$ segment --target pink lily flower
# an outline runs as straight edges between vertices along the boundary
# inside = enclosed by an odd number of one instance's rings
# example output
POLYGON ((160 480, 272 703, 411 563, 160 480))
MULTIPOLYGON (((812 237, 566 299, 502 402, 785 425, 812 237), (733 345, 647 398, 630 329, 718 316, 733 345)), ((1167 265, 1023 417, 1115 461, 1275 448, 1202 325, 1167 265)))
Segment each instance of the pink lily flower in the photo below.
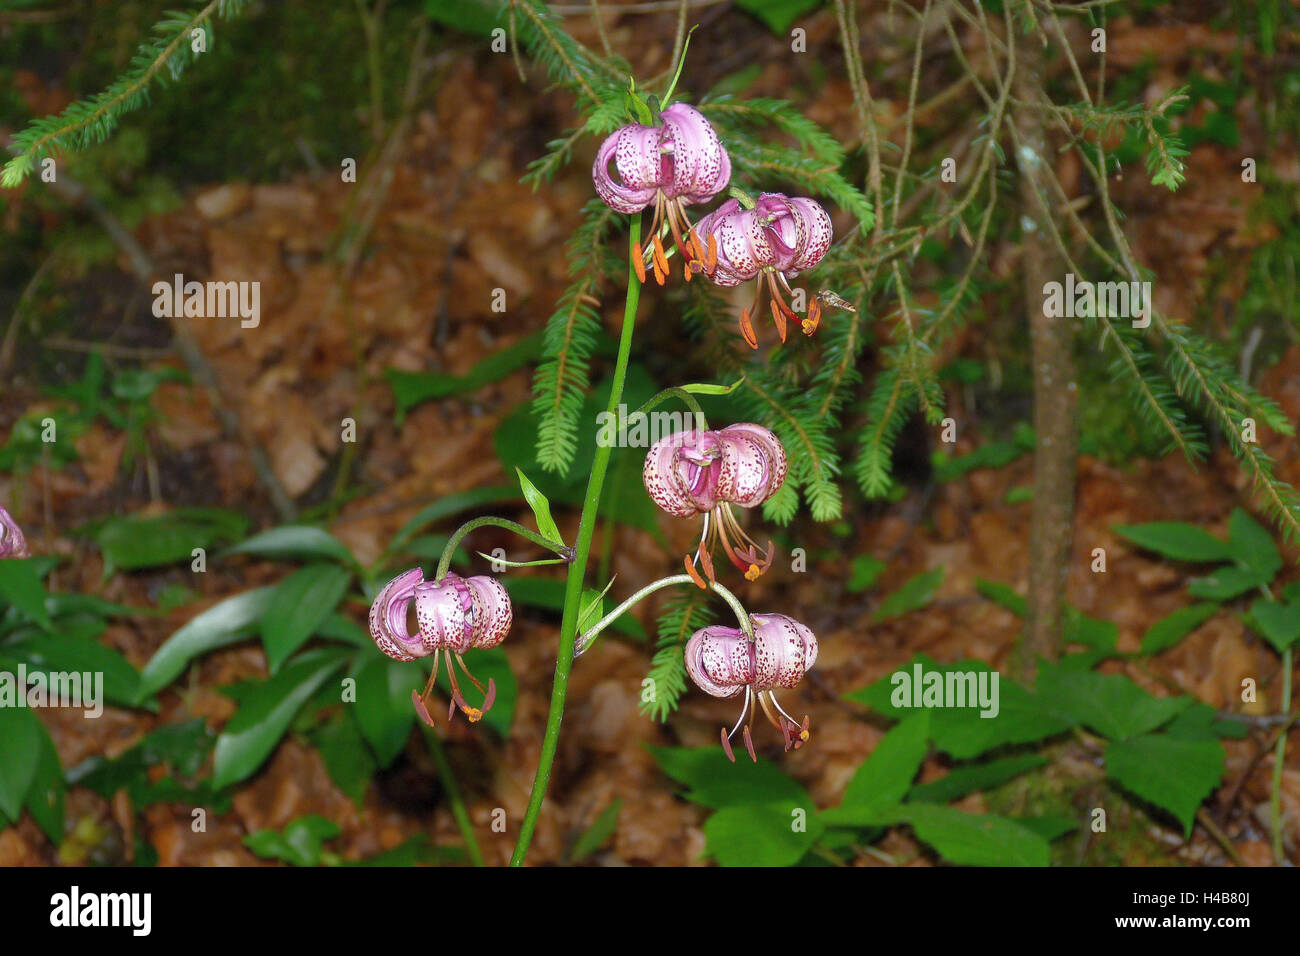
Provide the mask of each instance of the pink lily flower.
POLYGON ((687 571, 701 588, 706 586, 694 567, 698 561, 711 581, 714 577, 710 553, 718 542, 734 565, 752 582, 772 565, 773 549, 770 539, 766 548, 760 548, 740 527, 730 505, 751 509, 772 497, 783 484, 787 470, 786 455, 779 439, 768 428, 745 422, 714 431, 683 430, 660 439, 649 449, 643 469, 643 480, 648 494, 661 509, 679 518, 705 514, 700 543, 694 556, 684 559, 687 571))
POLYGON ((450 572, 440 581, 425 581, 421 569, 415 568, 398 575, 383 588, 370 608, 370 633, 380 651, 399 662, 434 655, 434 669, 423 694, 411 693, 417 713, 430 727, 434 725, 426 706, 438 674, 440 650, 445 658, 452 692, 448 712, 449 721, 458 707, 472 723, 478 721, 494 702, 496 690, 491 678, 486 688, 469 671, 461 656, 467 649, 496 647, 506 638, 512 622, 512 609, 508 594, 499 580, 488 576, 463 577, 450 572), (484 696, 483 708, 470 707, 460 690, 452 660, 453 654, 465 675, 484 696), (408 631, 408 608, 414 600, 417 634, 408 631))
POLYGON ((0 559, 7 558, 25 558, 30 556, 26 541, 21 529, 6 509, 0 506, 0 559))
POLYGON ((685 278, 689 281, 694 272, 711 271, 710 260, 716 258, 716 247, 704 244, 693 231, 684 207, 709 201, 727 186, 731 173, 731 162, 714 129, 697 109, 683 103, 674 103, 661 112, 661 126, 633 124, 620 128, 606 138, 597 153, 593 167, 593 184, 602 201, 617 211, 631 216, 654 204, 654 215, 650 229, 651 250, 644 255, 639 248, 633 257, 639 279, 644 283, 646 260, 651 264, 657 282, 662 286, 670 272, 660 233, 668 231, 683 257, 685 278), (610 160, 614 161, 617 176, 610 174, 610 160))
POLYGON ((809 716, 798 722, 785 712, 775 697, 774 688, 792 689, 815 664, 818 651, 816 638, 810 629, 784 614, 752 614, 749 618, 755 635, 752 643, 741 629, 714 625, 695 631, 685 646, 685 663, 689 676, 699 688, 714 697, 731 698, 744 690, 745 697, 740 717, 731 731, 721 730, 722 747, 729 759, 735 761, 730 740, 744 723, 743 741, 752 760, 757 762, 751 732, 755 711, 760 705, 769 721, 782 733, 786 751, 797 749, 811 737, 809 716))
POLYGON ((787 319, 799 322, 805 335, 813 335, 820 321, 821 307, 817 298, 810 299, 806 318, 801 320, 788 305, 782 293, 793 294, 788 280, 815 266, 829 249, 834 233, 827 212, 814 200, 800 197, 791 198, 779 193, 762 193, 752 209, 744 209, 737 199, 728 200, 696 224, 697 233, 718 246, 717 261, 709 276, 716 285, 733 287, 755 278, 759 279, 753 305, 740 314, 740 328, 745 341, 756 350, 758 345, 751 320, 757 316, 765 285, 770 294, 769 308, 782 342, 786 339, 787 319))

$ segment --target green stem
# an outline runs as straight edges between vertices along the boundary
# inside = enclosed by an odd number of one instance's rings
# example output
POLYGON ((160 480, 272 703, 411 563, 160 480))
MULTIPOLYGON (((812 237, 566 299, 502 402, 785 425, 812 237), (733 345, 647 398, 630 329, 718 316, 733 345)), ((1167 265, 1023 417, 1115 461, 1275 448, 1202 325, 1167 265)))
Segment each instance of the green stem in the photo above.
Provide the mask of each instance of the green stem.
POLYGON ((440 558, 435 577, 435 581, 440 581, 446 576, 456 549, 460 542, 471 532, 479 527, 488 526, 501 527, 514 532, 527 539, 558 554, 567 561, 571 559, 574 550, 561 543, 553 541, 513 521, 493 516, 484 516, 467 522, 458 528, 449 539, 440 558))
MULTIPOLYGON (((551 702, 532 790, 510 866, 522 866, 530 843, 547 789, 558 742, 569 676, 574 657, 574 643, 582 591, 596 518, 612 448, 597 443, 592 463, 575 545, 575 557, 569 568, 551 702)), ((633 265, 641 234, 640 215, 630 220, 627 291, 621 336, 607 409, 608 416, 615 414, 622 397, 628 366, 640 289, 633 265)))
POLYGON ((655 407, 670 398, 677 397, 690 408, 696 417, 696 424, 702 425, 704 430, 707 430, 707 421, 697 399, 688 391, 679 387, 671 387, 662 390, 634 411, 631 415, 647 413, 655 407))
MULTIPOLYGON (((1285 862, 1282 834, 1281 807, 1281 787, 1288 726, 1284 725, 1281 730, 1276 744, 1272 783, 1271 808, 1272 847, 1275 860, 1279 865, 1285 862)), ((1282 654, 1283 683, 1282 716, 1288 716, 1291 710, 1293 657, 1292 648, 1288 647, 1282 654)))
MULTIPOLYGON (((630 596, 590 628, 576 638, 577 643, 576 654, 580 655, 585 652, 598 634, 615 620, 648 595, 668 586, 687 584, 697 586, 694 578, 687 574, 678 574, 660 579, 644 587, 630 596)), ((724 598, 735 613, 741 628, 752 643, 754 639, 752 624, 748 614, 732 592, 716 582, 710 582, 710 588, 724 598)))
POLYGON ((435 763, 450 809, 465 842, 466 851, 473 866, 481 868, 484 864, 484 860, 474 832, 473 824, 464 803, 457 783, 438 736, 434 730, 417 721, 424 732, 426 743, 435 763))

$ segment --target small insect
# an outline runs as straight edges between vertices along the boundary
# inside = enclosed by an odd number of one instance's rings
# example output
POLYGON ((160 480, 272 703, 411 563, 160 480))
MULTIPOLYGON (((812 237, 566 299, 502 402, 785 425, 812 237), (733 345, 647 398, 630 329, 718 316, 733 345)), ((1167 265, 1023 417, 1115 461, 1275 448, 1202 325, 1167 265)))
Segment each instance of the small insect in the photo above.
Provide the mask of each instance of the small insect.
POLYGON ((846 300, 833 291, 827 289, 823 289, 817 293, 816 298, 824 305, 846 311, 856 312, 856 308, 846 300))

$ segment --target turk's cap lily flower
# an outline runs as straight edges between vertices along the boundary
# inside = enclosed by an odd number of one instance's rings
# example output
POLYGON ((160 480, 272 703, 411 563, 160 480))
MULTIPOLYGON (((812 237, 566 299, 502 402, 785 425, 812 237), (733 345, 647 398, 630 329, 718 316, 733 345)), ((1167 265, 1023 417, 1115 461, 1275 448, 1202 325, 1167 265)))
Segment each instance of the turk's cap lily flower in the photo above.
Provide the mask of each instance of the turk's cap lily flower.
POLYGON ((426 703, 436 680, 440 659, 445 657, 452 692, 448 715, 450 720, 458 706, 473 723, 491 707, 495 697, 495 683, 490 679, 486 688, 470 673, 461 656, 468 649, 496 647, 507 637, 512 621, 512 607, 506 590, 497 579, 487 576, 461 577, 453 572, 438 581, 425 581, 421 569, 415 568, 396 576, 380 592, 370 609, 370 634, 381 652, 400 662, 433 655, 433 672, 423 695, 412 693, 418 715, 432 726, 426 703), (469 706, 461 693, 453 662, 453 656, 468 679, 486 696, 481 709, 469 706), (417 633, 409 633, 408 614, 413 602, 417 633))
POLYGON ((700 544, 693 559, 687 557, 686 568, 701 586, 705 586, 695 571, 695 562, 700 562, 709 578, 713 577, 710 553, 718 542, 729 559, 752 581, 771 565, 773 547, 760 548, 740 527, 731 509, 733 504, 743 508, 752 508, 770 499, 783 485, 787 471, 787 459, 781 442, 771 430, 753 423, 740 423, 714 431, 685 430, 663 437, 650 448, 643 469, 643 480, 648 494, 660 508, 677 518, 705 514, 700 544))
POLYGON ((755 639, 751 642, 741 629, 715 625, 697 630, 686 643, 684 664, 691 679, 704 692, 718 698, 730 698, 744 692, 744 701, 740 718, 730 732, 722 728, 721 741, 725 754, 735 762, 730 740, 744 724, 743 740, 751 759, 756 761, 751 732, 755 711, 760 706, 770 722, 781 732, 786 750, 797 749, 810 737, 809 718, 797 723, 780 705, 775 696, 775 689, 792 689, 815 664, 819 647, 813 632, 802 624, 783 614, 754 614, 749 616, 755 639))
POLYGON ((788 280, 816 266, 829 249, 833 236, 832 224, 826 211, 813 199, 763 192, 751 208, 744 208, 736 198, 728 200, 696 223, 696 232, 704 241, 716 243, 717 260, 708 276, 716 285, 733 287, 754 279, 759 279, 753 305, 741 313, 741 328, 747 342, 757 348, 751 321, 758 313, 764 287, 770 292, 769 308, 781 338, 785 342, 787 320, 798 322, 805 334, 812 335, 820 319, 820 304, 816 298, 810 300, 806 318, 800 319, 786 302, 784 293, 792 294, 788 280))
POLYGON ((644 255, 637 249, 634 260, 640 280, 645 282, 645 267, 648 261, 660 286, 668 276, 667 256, 663 244, 663 235, 670 233, 685 262, 684 274, 688 282, 694 272, 708 271, 709 258, 716 257, 716 249, 694 236, 684 207, 709 201, 729 185, 731 162, 714 129, 699 111, 684 103, 675 103, 663 110, 657 127, 631 123, 608 136, 597 152, 592 171, 596 192, 607 205, 619 212, 632 216, 653 205, 654 215, 650 229, 651 245, 644 255))
POLYGON ((21 529, 6 509, 0 506, 0 559, 7 558, 25 558, 30 556, 26 541, 21 529))

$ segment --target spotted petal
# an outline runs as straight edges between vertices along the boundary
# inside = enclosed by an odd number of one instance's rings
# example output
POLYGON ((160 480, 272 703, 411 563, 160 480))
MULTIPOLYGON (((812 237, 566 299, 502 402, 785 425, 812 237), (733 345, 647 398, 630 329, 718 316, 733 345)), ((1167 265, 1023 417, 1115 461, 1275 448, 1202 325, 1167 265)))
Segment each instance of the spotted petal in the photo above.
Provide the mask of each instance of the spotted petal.
POLYGON ((818 651, 816 638, 810 629, 786 615, 778 614, 753 614, 751 618, 755 636, 755 655, 754 682, 757 688, 793 688, 814 665, 818 651))
POLYGON ((745 686, 754 681, 754 646, 740 629, 714 625, 697 630, 687 642, 684 655, 686 669, 693 682, 702 690, 714 697, 725 698, 734 696, 745 686))
POLYGON ((660 147, 670 159, 671 178, 662 183, 667 198, 680 198, 685 205, 709 201, 727 186, 731 172, 730 160, 714 129, 699 111, 685 103, 675 103, 662 112, 663 135, 660 147))

